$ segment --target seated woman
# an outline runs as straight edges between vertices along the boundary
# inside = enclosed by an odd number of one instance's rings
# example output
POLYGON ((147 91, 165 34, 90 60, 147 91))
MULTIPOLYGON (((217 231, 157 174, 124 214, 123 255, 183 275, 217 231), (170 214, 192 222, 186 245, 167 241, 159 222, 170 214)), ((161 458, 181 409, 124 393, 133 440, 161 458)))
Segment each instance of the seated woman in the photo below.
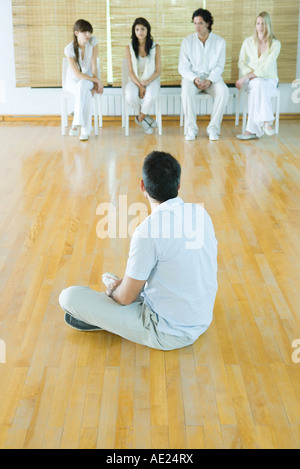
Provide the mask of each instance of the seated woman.
POLYGON ((274 119, 271 99, 278 84, 277 67, 277 59, 280 53, 281 45, 274 35, 270 15, 266 12, 262 12, 256 18, 254 34, 243 42, 240 53, 238 66, 240 70, 241 77, 236 83, 236 88, 241 89, 243 85, 248 94, 248 119, 246 128, 246 132, 236 137, 242 140, 247 140, 261 137, 264 133, 268 135, 275 135, 272 126, 274 119))
POLYGON ((132 40, 130 45, 126 47, 126 54, 128 67, 129 79, 125 89, 125 95, 127 103, 133 108, 136 114, 136 123, 142 126, 145 133, 149 134, 153 134, 153 128, 158 125, 149 115, 150 110, 156 99, 160 88, 161 57, 160 46, 154 42, 151 33, 151 27, 148 21, 143 18, 137 18, 134 22, 132 28, 132 40))
POLYGON ((68 65, 65 88, 75 96, 75 105, 73 123, 69 135, 74 136, 79 135, 79 127, 81 127, 80 141, 88 140, 91 131, 92 123, 92 96, 96 93, 103 93, 103 86, 101 81, 97 74, 98 39, 92 35, 93 27, 88 21, 81 19, 74 24, 73 31, 73 41, 66 46, 64 50, 65 55, 68 59, 68 65))

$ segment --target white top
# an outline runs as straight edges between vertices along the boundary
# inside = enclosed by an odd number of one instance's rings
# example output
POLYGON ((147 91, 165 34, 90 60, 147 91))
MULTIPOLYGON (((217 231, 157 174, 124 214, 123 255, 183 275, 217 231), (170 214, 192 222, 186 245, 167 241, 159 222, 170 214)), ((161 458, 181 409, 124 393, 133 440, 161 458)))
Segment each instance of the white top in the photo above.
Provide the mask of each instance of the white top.
POLYGON ((273 39, 270 49, 265 52, 259 57, 258 54, 258 46, 255 41, 253 35, 244 40, 240 51, 239 60, 238 66, 240 70, 241 76, 244 76, 251 72, 255 73, 256 76, 262 78, 269 79, 271 78, 276 79, 278 78, 277 69, 277 59, 279 55, 281 47, 281 43, 277 40, 273 39))
POLYGON ((139 56, 139 58, 137 62, 138 77, 140 81, 141 79, 142 81, 142 77, 144 73, 147 59, 147 56, 143 57, 139 56))
POLYGON ((190 35, 183 39, 180 52, 179 61, 179 66, 178 70, 182 77, 192 81, 204 73, 208 75, 207 79, 214 83, 222 79, 222 74, 224 70, 226 54, 226 43, 223 38, 211 32, 204 45, 196 33, 190 35))
MULTIPOLYGON (((88 75, 92 76, 91 65, 92 58, 93 54, 93 48, 98 44, 98 40, 95 36, 91 36, 90 40, 85 45, 84 57, 82 60, 82 54, 80 48, 78 49, 79 53, 79 61, 81 68, 82 73, 88 74, 88 75)), ((71 57, 76 59, 74 48, 73 41, 67 45, 64 50, 65 57, 71 57)), ((74 78, 75 76, 69 66, 67 72, 67 76, 74 78)))
POLYGON ((154 42, 152 48, 150 51, 148 55, 144 58, 143 58, 139 56, 139 60, 138 61, 131 43, 129 46, 133 70, 133 71, 137 78, 141 80, 146 80, 152 76, 155 72, 156 68, 155 64, 156 50, 156 45, 154 42), (144 70, 142 76, 139 76, 138 64, 141 58, 145 63, 144 70))
POLYGON ((126 271, 129 277, 139 280, 146 280, 145 286, 141 296, 146 305, 158 315, 158 330, 172 335, 185 336, 195 340, 208 328, 212 320, 214 303, 218 286, 217 281, 217 243, 212 222, 209 216, 201 205, 184 203, 180 197, 176 197, 161 204, 138 226, 132 237, 126 271))

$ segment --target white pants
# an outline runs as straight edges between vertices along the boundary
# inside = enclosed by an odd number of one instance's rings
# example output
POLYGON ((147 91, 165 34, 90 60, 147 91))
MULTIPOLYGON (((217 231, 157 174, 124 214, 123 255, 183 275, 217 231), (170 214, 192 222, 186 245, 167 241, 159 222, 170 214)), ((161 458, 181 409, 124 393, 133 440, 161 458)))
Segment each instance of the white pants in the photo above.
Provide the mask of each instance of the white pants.
POLYGON ((195 342, 186 336, 176 336, 161 332, 157 330, 158 319, 155 313, 141 301, 138 300, 127 306, 122 306, 104 294, 84 286, 72 286, 62 291, 59 298, 60 305, 65 312, 78 319, 88 324, 96 326, 125 338, 128 340, 153 348, 163 350, 170 350, 185 347, 195 342))
MULTIPOLYGON (((211 115, 211 119, 207 129, 208 134, 213 133, 220 134, 221 124, 229 96, 229 91, 223 79, 211 84, 211 86, 204 92, 213 97, 213 107, 211 115)), ((186 131, 189 131, 197 135, 198 131, 197 120, 196 95, 201 92, 194 83, 187 79, 183 78, 182 81, 182 102, 185 118, 186 131)))
POLYGON ((245 89, 248 93, 248 118, 246 130, 257 135, 257 137, 261 137, 264 133, 262 129, 264 122, 273 123, 274 119, 274 114, 272 110, 272 96, 274 96, 278 81, 274 79, 255 78, 251 80, 246 84, 245 89))
POLYGON ((125 89, 125 93, 126 103, 133 108, 136 115, 139 115, 140 112, 146 115, 150 113, 152 106, 154 105, 160 89, 160 80, 156 79, 147 86, 146 89, 145 97, 142 99, 139 98, 139 89, 137 85, 131 81, 128 82, 125 89))
POLYGON ((90 135, 92 127, 92 101, 93 97, 91 91, 95 84, 91 81, 83 79, 84 80, 74 80, 70 79, 66 81, 66 89, 74 95, 75 101, 73 124, 75 126, 81 126, 81 134, 86 135, 90 135))

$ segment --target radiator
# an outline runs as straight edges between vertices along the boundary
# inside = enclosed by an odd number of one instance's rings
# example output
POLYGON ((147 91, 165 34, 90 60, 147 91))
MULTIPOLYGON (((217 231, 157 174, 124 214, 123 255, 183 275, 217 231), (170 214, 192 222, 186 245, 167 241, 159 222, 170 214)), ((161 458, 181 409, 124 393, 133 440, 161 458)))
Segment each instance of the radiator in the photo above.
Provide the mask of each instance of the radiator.
MULTIPOLYGON (((102 114, 105 116, 122 116, 122 89, 112 89, 106 88, 101 100, 102 106, 102 114)), ((180 89, 166 88, 161 88, 161 105, 162 115, 180 115, 181 105, 181 100, 180 89)), ((230 115, 235 114, 236 96, 236 91, 238 90, 228 88, 230 92, 227 105, 225 111, 225 115, 230 115)), ((198 113, 200 115, 204 115, 211 114, 212 100, 199 100, 198 105, 199 106, 198 113)), ((133 110, 129 113, 134 116, 133 110)))

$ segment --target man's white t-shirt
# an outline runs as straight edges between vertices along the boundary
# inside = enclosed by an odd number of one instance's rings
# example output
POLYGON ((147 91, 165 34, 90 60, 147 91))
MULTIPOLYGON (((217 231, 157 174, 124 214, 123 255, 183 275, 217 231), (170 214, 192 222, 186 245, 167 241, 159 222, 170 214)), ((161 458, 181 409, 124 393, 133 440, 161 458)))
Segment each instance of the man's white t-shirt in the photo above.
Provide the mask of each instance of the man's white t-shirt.
POLYGON ((157 330, 177 336, 186 336, 195 341, 209 326, 213 317, 213 309, 218 286, 217 281, 217 243, 211 218, 201 205, 184 203, 180 197, 176 197, 161 204, 138 226, 132 237, 126 271, 128 276, 137 280, 146 280, 145 286, 141 296, 146 305, 154 311, 158 318, 157 330))

